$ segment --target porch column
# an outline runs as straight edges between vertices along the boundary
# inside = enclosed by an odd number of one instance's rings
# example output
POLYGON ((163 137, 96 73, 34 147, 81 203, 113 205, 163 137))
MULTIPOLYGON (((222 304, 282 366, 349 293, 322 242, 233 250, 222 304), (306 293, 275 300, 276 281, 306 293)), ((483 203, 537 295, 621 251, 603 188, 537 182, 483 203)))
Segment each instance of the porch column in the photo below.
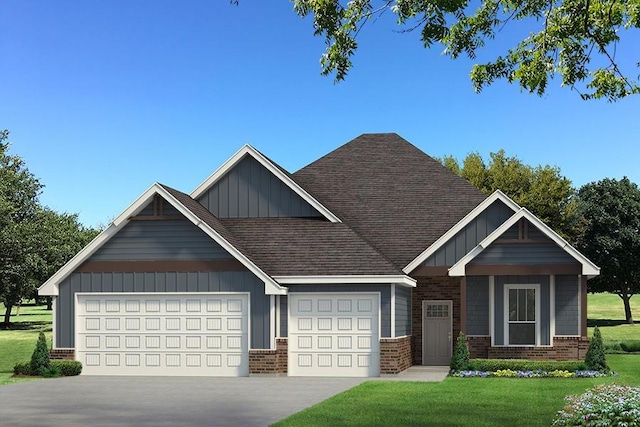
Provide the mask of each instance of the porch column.
MULTIPOLYGON (((466 315, 467 295, 466 276, 462 276, 460 280, 460 328, 461 332, 465 334, 467 333, 466 328, 467 317, 466 315)), ((458 337, 451 337, 455 341, 458 337)))
POLYGON ((580 302, 581 306, 580 315, 581 313, 580 326, 580 334, 583 338, 587 336, 587 277, 584 275, 580 275, 580 289, 581 300, 580 302))

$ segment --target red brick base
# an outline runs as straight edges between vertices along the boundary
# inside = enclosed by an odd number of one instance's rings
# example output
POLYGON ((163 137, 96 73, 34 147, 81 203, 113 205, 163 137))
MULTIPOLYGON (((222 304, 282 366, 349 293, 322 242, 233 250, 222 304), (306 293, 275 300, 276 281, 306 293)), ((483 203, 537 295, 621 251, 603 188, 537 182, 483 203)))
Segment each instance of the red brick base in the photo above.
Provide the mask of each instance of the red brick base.
POLYGON ((479 358, 484 359, 489 358, 489 349, 491 346, 491 338, 483 336, 468 336, 467 341, 469 348, 471 358, 479 358))
POLYGON ((278 375, 287 373, 288 357, 288 343, 286 338, 278 338, 276 341, 276 350, 265 349, 267 350, 258 349, 250 350, 249 353, 249 374, 263 374, 278 375))
POLYGON ((73 349, 51 349, 50 352, 50 360, 75 360, 75 350, 73 349))
POLYGON ((488 358, 507 359, 511 358, 537 360, 584 360, 588 347, 588 339, 585 337, 554 337, 553 342, 554 346, 544 347, 489 347, 488 352, 488 358))
POLYGON ((396 338, 380 338, 380 374, 396 374, 409 368, 412 364, 411 337, 407 336, 408 337, 396 338))

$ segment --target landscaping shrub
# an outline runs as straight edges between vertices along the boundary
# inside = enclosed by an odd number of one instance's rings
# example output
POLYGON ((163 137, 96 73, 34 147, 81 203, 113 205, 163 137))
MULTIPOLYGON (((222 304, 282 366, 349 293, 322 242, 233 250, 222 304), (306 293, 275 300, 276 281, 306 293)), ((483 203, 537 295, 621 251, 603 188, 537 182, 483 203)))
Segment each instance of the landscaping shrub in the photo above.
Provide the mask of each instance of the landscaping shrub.
POLYGON ((589 369, 593 370, 604 371, 608 371, 608 365, 607 367, 605 352, 601 335, 599 328, 596 326, 594 330, 593 336, 589 343, 588 351, 585 358, 585 361, 589 369))
POLYGON ((76 376, 80 374, 82 370, 82 366, 81 362, 77 361, 63 360, 55 360, 50 362, 52 370, 54 368, 59 370, 61 376, 76 376))
POLYGON ((619 426, 636 427, 640 426, 640 387, 612 385, 599 385, 578 396, 569 396, 565 398, 567 404, 556 416, 552 425, 560 427, 569 426, 619 426))
POLYGON ((584 371, 588 368, 585 362, 581 361, 537 361, 517 359, 472 359, 469 363, 469 369, 478 371, 493 372, 504 370, 521 371, 546 371, 550 372, 555 371, 584 371))
POLYGON ((640 341, 634 341, 628 340, 630 341, 623 341, 619 343, 620 349, 626 352, 640 352, 640 341))
POLYGON ((43 332, 40 332, 38 340, 32 356, 30 364, 31 374, 34 375, 46 376, 49 374, 50 368, 49 352, 47 344, 46 338, 43 332))
POLYGON ((31 374, 31 364, 27 362, 23 363, 19 363, 15 365, 14 366, 14 375, 30 376, 31 374))
POLYGON ((458 336, 457 339, 452 358, 451 357, 450 368, 453 370, 463 370, 468 369, 469 365, 470 354, 468 346, 466 340, 465 334, 461 331, 458 336))

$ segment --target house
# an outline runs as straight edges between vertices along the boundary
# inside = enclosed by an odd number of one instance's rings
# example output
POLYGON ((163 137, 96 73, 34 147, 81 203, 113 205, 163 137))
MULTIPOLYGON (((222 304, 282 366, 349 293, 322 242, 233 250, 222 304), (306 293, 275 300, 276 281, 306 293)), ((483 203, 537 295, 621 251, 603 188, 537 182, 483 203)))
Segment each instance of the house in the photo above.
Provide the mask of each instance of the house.
POLYGON ((243 147, 189 195, 156 182, 94 240, 40 287, 39 294, 54 296, 53 357, 80 360, 86 374, 243 376, 264 373, 298 376, 375 376, 400 372, 412 365, 448 365, 458 331, 466 333, 473 358, 579 359, 586 353, 586 280, 599 274, 599 269, 540 220, 499 191, 488 197, 396 134, 364 134, 292 174, 250 146, 243 147))

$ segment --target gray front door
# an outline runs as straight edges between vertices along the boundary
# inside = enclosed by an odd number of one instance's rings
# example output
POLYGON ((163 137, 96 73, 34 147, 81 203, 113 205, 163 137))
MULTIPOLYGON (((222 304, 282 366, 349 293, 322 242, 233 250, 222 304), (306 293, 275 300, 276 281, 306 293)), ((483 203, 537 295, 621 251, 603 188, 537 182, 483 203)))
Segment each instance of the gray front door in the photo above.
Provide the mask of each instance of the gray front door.
POLYGON ((422 364, 441 366, 449 365, 452 353, 452 301, 423 301, 422 306, 422 312, 423 316, 422 320, 423 332, 422 364))

